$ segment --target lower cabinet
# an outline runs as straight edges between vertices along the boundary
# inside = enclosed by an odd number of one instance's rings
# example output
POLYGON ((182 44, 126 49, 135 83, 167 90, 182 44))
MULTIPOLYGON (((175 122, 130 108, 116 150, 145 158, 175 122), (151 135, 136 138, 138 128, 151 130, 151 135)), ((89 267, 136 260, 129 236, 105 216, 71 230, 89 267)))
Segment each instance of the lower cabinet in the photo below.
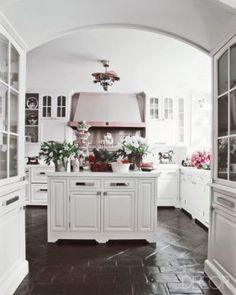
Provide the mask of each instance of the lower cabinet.
POLYGON ((205 263, 205 271, 209 277, 224 294, 236 294, 236 221, 236 205, 235 192, 232 195, 223 193, 221 191, 213 190, 213 196, 210 227, 209 231, 208 254, 208 258, 205 263))
POLYGON ((163 169, 159 169, 156 171, 160 172, 160 176, 158 180, 158 198, 157 203, 158 201, 158 206, 171 206, 178 207, 180 206, 179 201, 179 169, 178 167, 176 168, 171 168, 167 169, 167 168, 163 169))
POLYGON ((14 188, 9 193, 0 191, 0 294, 9 295, 13 294, 15 290, 28 272, 28 263, 25 259, 25 212, 23 208, 24 202, 24 193, 25 195, 24 183, 20 189, 14 188))
POLYGON ((69 197, 70 199, 69 205, 70 231, 92 231, 99 232, 101 228, 100 217, 101 206, 100 205, 101 196, 101 192, 91 191, 79 191, 77 192, 72 192, 69 197))
MULTIPOLYGON (((82 177, 56 177, 55 173, 51 173, 54 177, 48 177, 49 182, 48 222, 48 242, 54 242, 58 239, 95 239, 101 243, 110 239, 145 239, 151 242, 155 242, 155 232, 157 220, 157 182, 158 174, 151 173, 147 173, 148 177, 145 179, 137 176, 129 179, 121 178, 112 178, 112 174, 108 173, 104 176, 98 177, 82 177)), ((142 173, 136 173, 133 175, 145 175, 142 173)), ((75 175, 75 173, 70 174, 75 175)))
POLYGON ((192 215, 193 218, 198 220, 206 226, 209 227, 210 203, 210 188, 211 176, 210 171, 194 169, 192 168, 181 168, 180 179, 180 199, 182 207, 187 212, 192 215))
POLYGON ((131 191, 109 191, 104 193, 103 205, 104 211, 104 223, 103 225, 104 231, 109 232, 123 231, 130 232, 134 231, 135 205, 135 192, 131 191))

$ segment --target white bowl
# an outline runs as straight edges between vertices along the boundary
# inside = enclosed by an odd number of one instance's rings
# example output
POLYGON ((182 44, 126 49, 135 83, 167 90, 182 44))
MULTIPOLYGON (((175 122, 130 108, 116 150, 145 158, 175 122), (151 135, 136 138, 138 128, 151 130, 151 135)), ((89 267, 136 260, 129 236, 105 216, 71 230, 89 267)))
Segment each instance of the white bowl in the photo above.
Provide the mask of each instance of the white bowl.
POLYGON ((113 162, 111 163, 112 169, 112 171, 118 173, 125 173, 129 172, 130 164, 131 163, 123 163, 113 162))

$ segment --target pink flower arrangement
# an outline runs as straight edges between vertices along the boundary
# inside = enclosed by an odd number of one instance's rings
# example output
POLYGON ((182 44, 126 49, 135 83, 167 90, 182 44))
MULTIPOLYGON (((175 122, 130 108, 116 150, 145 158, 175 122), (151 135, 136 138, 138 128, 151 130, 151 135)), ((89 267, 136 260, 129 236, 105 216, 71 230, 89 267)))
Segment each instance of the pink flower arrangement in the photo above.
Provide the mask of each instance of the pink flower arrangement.
POLYGON ((210 161, 211 155, 209 151, 197 151, 193 153, 189 160, 191 164, 192 167, 195 167, 199 169, 204 169, 209 170, 210 168, 210 161))

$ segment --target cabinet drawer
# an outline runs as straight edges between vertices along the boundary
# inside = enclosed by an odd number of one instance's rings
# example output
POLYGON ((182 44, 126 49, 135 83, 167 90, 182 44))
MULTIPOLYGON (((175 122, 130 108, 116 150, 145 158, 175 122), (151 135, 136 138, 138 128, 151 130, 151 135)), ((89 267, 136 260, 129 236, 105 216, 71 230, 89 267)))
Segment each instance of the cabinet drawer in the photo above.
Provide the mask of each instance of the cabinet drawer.
POLYGON ((127 189, 131 189, 135 188, 135 183, 136 185, 135 179, 121 178, 114 178, 110 179, 105 179, 104 182, 104 188, 107 189, 118 189, 116 188, 123 189, 121 188, 127 189))
POLYGON ((101 187, 101 180, 99 179, 92 179, 80 177, 69 180, 71 181, 70 182, 70 189, 88 189, 100 189, 101 187))
POLYGON ((213 206, 215 205, 219 205, 225 208, 226 209, 236 212, 236 202, 235 198, 229 196, 218 192, 214 192, 214 195, 213 206))
POLYGON ((33 184, 31 187, 31 198, 32 202, 41 203, 47 203, 47 184, 40 184, 42 185, 33 184))
POLYGON ((51 172, 54 171, 54 167, 32 167, 31 170, 31 182, 34 183, 47 183, 47 172, 51 172))
POLYGON ((22 190, 17 190, 15 191, 5 195, 4 196, 0 198, 0 216, 5 214, 14 209, 20 206, 21 206, 22 200, 22 190))
POLYGON ((176 178, 178 176, 178 172, 176 171, 159 171, 161 172, 160 179, 165 179, 176 178))

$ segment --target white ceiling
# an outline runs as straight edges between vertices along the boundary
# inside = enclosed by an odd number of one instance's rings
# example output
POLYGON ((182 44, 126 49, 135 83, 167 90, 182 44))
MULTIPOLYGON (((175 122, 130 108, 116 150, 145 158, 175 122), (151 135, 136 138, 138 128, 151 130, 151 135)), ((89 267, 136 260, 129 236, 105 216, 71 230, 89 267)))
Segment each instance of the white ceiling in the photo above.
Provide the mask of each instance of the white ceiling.
MULTIPOLYGON (((208 52, 215 48, 221 41, 235 33, 236 21, 236 11, 228 6, 217 0, 108 0, 4 0, 0 0, 0 10, 6 18, 15 29, 27 45, 29 50, 38 46, 50 40, 86 27, 97 26, 133 27, 145 30, 156 31, 173 35, 195 45, 208 52)), ((231 0, 221 0, 225 2, 231 0)))
POLYGON ((209 56, 193 47, 169 37, 158 34, 132 29, 116 29, 93 29, 81 30, 76 33, 49 42, 29 52, 27 56, 27 91, 39 91, 47 93, 56 89, 57 93, 68 94, 72 91, 97 92, 103 91, 100 85, 94 84, 91 73, 104 70, 98 60, 105 59, 109 59, 111 64, 111 69, 117 71, 121 78, 120 82, 115 83, 111 90, 114 92, 133 92, 144 91, 151 95, 184 95, 192 90, 210 92, 211 88, 211 60, 209 56))

